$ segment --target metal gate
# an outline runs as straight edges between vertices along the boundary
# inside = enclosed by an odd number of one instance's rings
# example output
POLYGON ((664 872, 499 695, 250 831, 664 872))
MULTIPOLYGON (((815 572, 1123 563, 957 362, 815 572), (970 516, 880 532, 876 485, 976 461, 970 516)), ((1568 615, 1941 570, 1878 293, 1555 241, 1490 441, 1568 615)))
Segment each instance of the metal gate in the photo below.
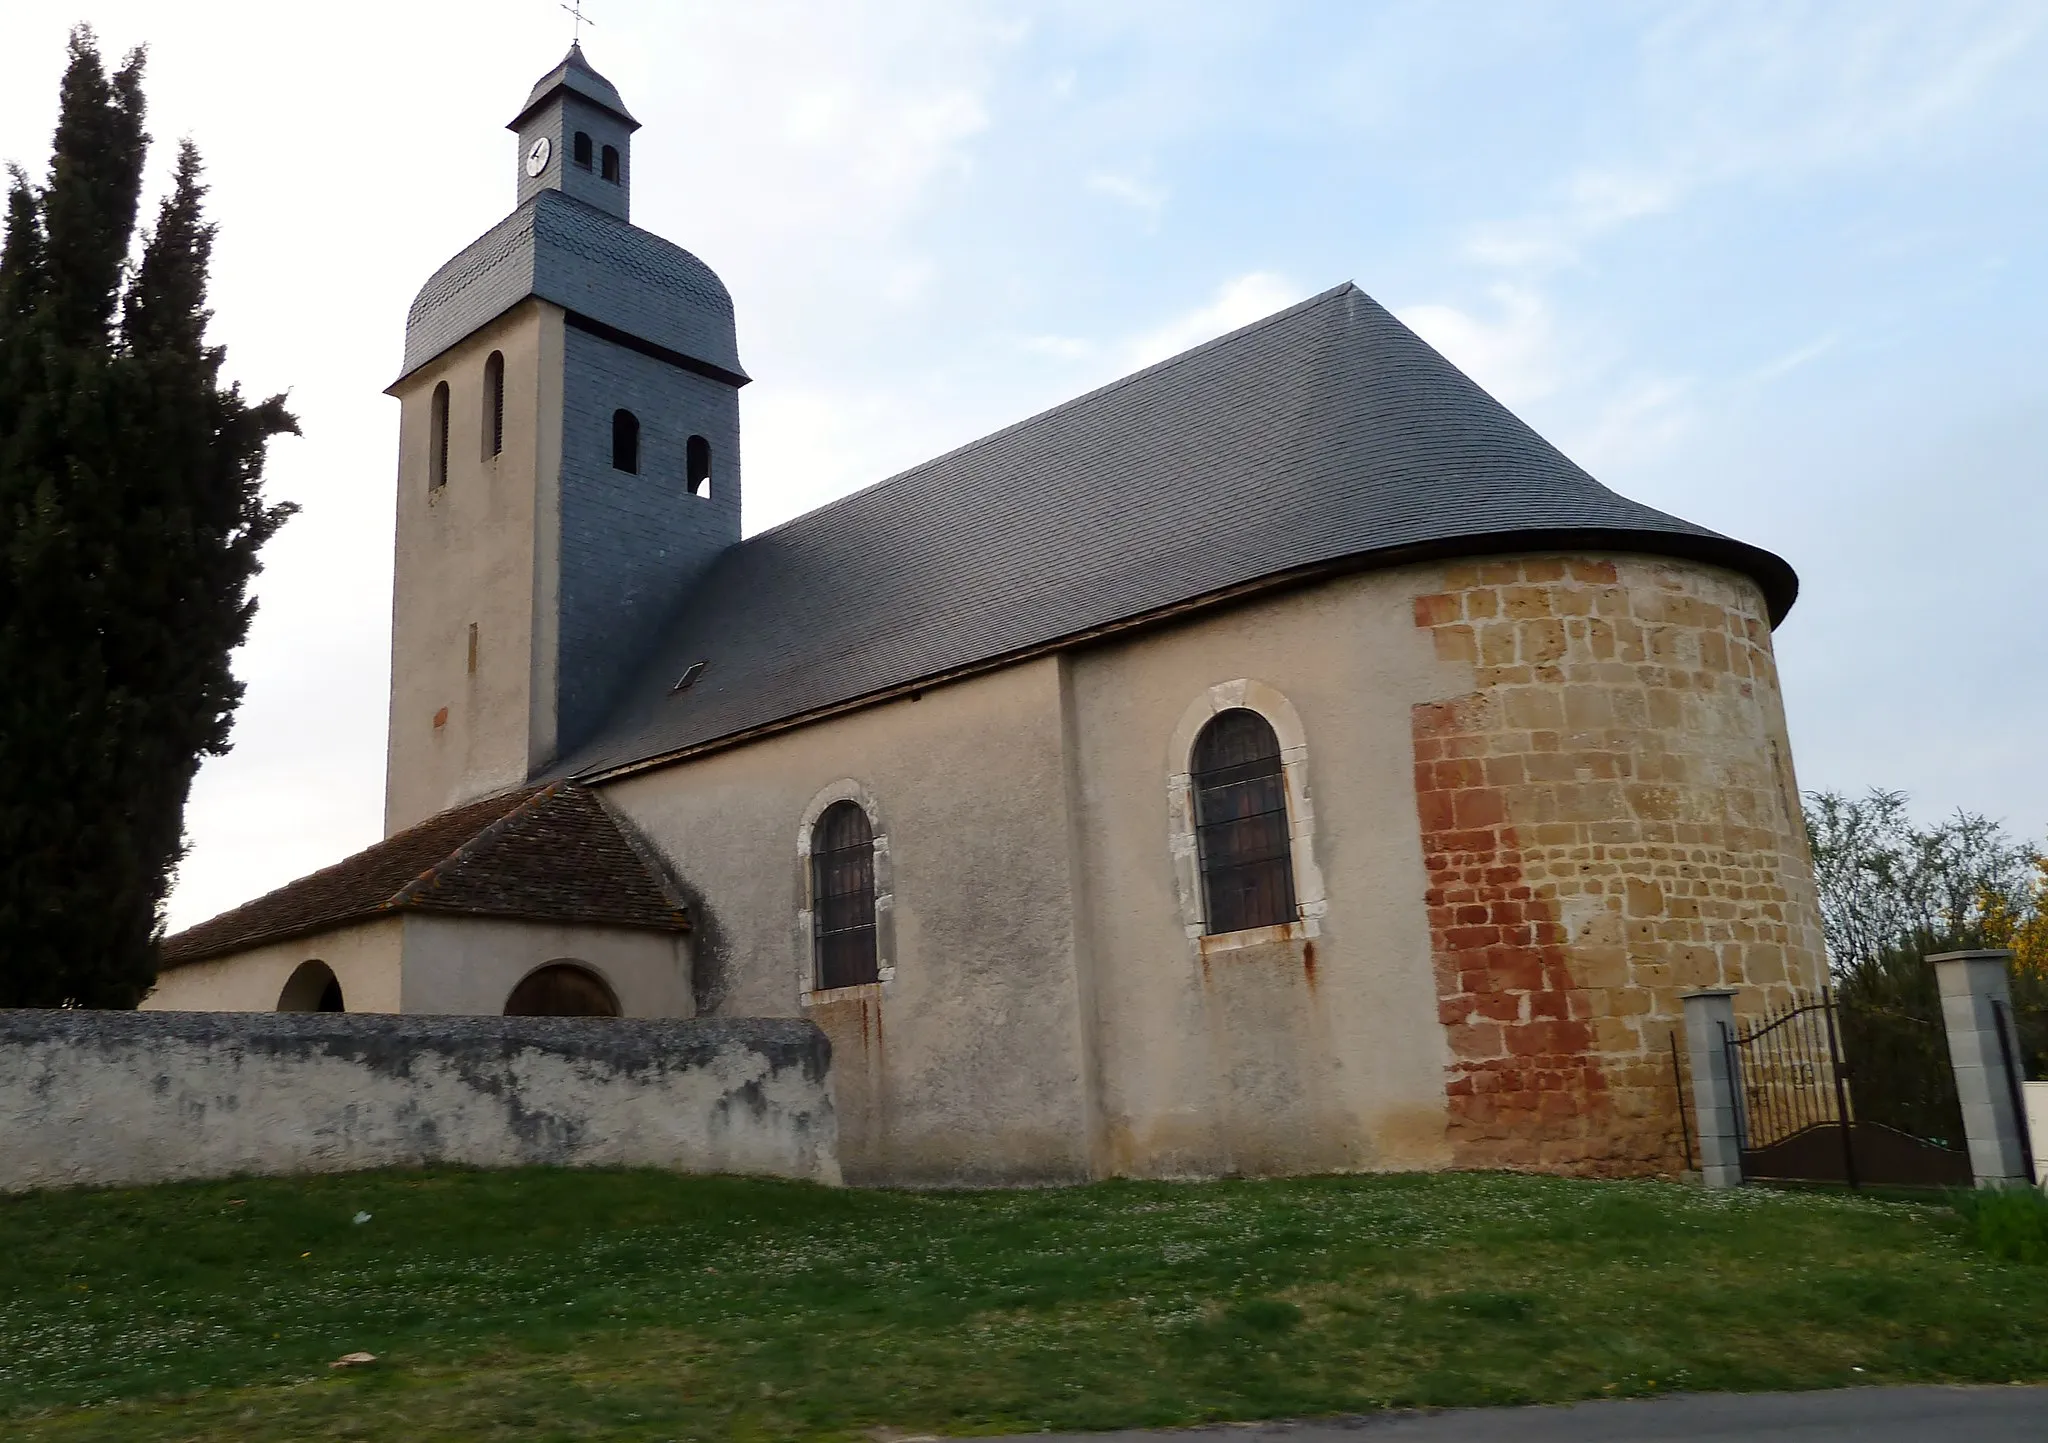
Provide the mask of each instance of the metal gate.
POLYGON ((1945 1033, 1940 1024, 1874 1007, 1842 1004, 1825 988, 1817 999, 1800 1000, 1725 1037, 1745 1179, 1819 1181, 1863 1185, 1969 1185, 1972 1173, 1945 1033))

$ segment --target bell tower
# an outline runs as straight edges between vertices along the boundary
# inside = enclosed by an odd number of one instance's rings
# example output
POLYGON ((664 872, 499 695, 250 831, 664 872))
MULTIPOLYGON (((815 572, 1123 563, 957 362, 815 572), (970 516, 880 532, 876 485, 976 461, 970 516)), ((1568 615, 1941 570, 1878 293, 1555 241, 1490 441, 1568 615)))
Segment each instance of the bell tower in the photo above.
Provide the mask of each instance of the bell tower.
POLYGON ((589 66, 576 43, 556 68, 535 84, 521 113, 507 126, 519 137, 517 200, 523 204, 543 189, 556 189, 627 221, 630 217, 630 139, 640 124, 627 112, 615 88, 589 66))
POLYGON ((402 372, 388 390, 401 404, 386 804, 387 835, 449 807, 518 785, 554 768, 601 728, 612 700, 718 554, 739 539, 741 494, 738 390, 743 384, 730 293, 698 257, 630 223, 631 137, 639 127, 615 89, 575 47, 539 81, 508 128, 518 137, 513 211, 434 274, 410 307, 402 372))

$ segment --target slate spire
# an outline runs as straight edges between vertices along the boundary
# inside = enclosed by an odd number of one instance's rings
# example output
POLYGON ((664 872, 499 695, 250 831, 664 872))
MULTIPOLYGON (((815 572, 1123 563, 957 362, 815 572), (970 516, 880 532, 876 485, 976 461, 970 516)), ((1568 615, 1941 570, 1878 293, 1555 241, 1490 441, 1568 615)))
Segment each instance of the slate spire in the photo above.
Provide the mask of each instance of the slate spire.
POLYGON ((641 125, 626 108, 616 88, 590 65, 578 44, 573 44, 561 61, 535 83, 518 115, 507 126, 518 135, 517 200, 522 204, 543 189, 555 189, 624 219, 630 219, 630 137, 641 125))

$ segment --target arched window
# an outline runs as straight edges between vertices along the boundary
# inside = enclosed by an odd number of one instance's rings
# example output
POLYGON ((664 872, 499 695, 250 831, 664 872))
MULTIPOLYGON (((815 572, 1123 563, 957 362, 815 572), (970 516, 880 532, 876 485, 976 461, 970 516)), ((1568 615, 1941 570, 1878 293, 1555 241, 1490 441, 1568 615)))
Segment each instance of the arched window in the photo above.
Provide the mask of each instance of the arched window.
POLYGON ((601 160, 601 179, 618 184, 620 177, 619 152, 614 146, 603 146, 601 160))
POLYGON ((430 423, 429 479, 430 490, 437 490, 446 484, 448 476, 449 386, 444 380, 436 386, 432 395, 430 423))
POLYGON ((686 476, 688 487, 691 493, 708 497, 712 470, 711 447, 707 439, 700 435, 690 435, 686 447, 686 476))
POLYGON ((609 986, 593 971, 573 961, 550 962, 529 974, 514 988, 505 1006, 506 1016, 581 1016, 616 1017, 620 1015, 619 1005, 609 986))
POLYGON ((612 428, 612 467, 623 472, 637 473, 639 469, 639 448, 640 428, 637 419, 630 411, 619 409, 614 412, 612 428))
POLYGON ((484 409, 483 454, 487 460, 502 453, 504 422, 504 360, 502 353, 494 351, 487 359, 484 372, 484 409))
POLYGON ((1191 763, 1191 778, 1205 908, 1205 932, 1215 934, 1293 923, 1296 911, 1286 788, 1280 745, 1271 725, 1255 711, 1237 708, 1218 712, 1196 736, 1191 763))
POLYGON ((879 981, 873 834, 867 814, 856 801, 837 801, 821 815, 815 826, 811 854, 816 988, 825 990, 879 981))
POLYGON ((321 1012, 340 1013, 346 1010, 340 984, 330 968, 320 960, 309 960, 300 964, 291 975, 280 995, 276 1010, 282 1012, 321 1012))
POLYGON ((592 169, 592 141, 588 133, 577 131, 573 137, 573 156, 575 164, 586 170, 592 169))

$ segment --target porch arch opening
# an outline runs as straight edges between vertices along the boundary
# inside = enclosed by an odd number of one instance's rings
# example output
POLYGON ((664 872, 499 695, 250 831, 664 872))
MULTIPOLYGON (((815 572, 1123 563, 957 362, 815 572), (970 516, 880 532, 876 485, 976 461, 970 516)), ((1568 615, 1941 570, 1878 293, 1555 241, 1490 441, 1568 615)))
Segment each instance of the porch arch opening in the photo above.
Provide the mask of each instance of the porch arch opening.
POLYGON ((542 965, 522 979, 509 996, 503 1014, 507 1016, 567 1016, 620 1017, 620 1006, 610 986, 593 969, 572 960, 559 960, 542 965))
POLYGON ((301 963, 293 972, 281 992, 276 1009, 280 1012, 319 1012, 340 1013, 346 1011, 342 988, 333 971, 322 960, 310 959, 301 963))

